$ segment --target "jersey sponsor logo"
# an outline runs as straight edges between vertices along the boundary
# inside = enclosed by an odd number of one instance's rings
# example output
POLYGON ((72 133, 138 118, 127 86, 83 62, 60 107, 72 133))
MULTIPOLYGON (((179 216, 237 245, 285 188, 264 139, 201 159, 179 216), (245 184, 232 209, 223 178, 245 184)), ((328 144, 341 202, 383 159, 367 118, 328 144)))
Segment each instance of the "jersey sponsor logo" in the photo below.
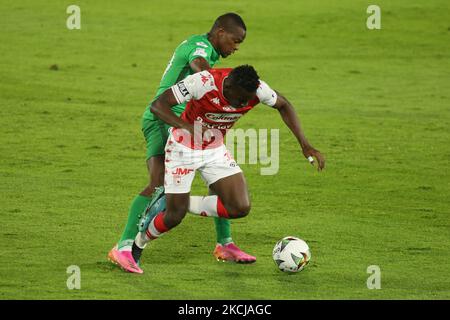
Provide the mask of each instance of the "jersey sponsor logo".
POLYGON ((181 176, 186 175, 194 171, 194 169, 184 168, 176 168, 176 170, 172 171, 172 175, 177 176, 181 176))
POLYGON ((210 101, 215 104, 218 105, 220 105, 220 99, 217 97, 214 98, 210 100, 210 101))
POLYGON ((233 111, 237 111, 235 110, 237 109, 229 105, 228 106, 224 106, 222 109, 225 111, 229 111, 229 112, 233 111))
POLYGON ((196 120, 197 122, 201 123, 202 126, 209 129, 227 130, 230 129, 233 125, 235 123, 227 124, 207 123, 203 121, 203 120, 199 115, 196 120))
POLYGON ((227 113, 206 113, 205 116, 208 120, 216 122, 236 122, 242 115, 243 114, 237 113, 231 113, 233 114, 227 113))
POLYGON ((208 55, 205 49, 203 48, 197 48, 193 54, 193 56, 200 56, 206 58, 208 55))
POLYGON ((203 42, 196 42, 196 45, 199 46, 206 48, 208 48, 208 45, 203 42))
POLYGON ((177 83, 177 85, 179 89, 179 90, 184 97, 186 97, 189 93, 183 81, 180 81, 182 82, 177 83))

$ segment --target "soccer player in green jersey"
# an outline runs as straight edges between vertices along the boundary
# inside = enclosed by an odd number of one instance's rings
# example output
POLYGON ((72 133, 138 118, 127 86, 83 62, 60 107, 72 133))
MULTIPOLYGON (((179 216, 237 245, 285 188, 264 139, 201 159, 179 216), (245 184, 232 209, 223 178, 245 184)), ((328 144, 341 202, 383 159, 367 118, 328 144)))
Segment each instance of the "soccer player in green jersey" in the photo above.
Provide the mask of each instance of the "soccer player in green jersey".
MULTIPOLYGON (((217 18, 209 33, 205 34, 192 36, 182 42, 176 49, 163 75, 155 98, 150 102, 145 111, 142 120, 142 129, 147 145, 147 167, 149 171, 150 179, 149 185, 132 201, 126 226, 118 243, 108 254, 109 259, 126 271, 132 271, 133 261, 139 262, 140 252, 133 250, 133 243, 138 231, 138 223, 148 205, 152 203, 152 199, 158 199, 164 183, 164 148, 169 134, 168 130, 170 126, 155 116, 150 110, 150 105, 166 90, 189 75, 212 68, 218 61, 220 57, 225 58, 237 51, 240 44, 244 41, 246 34, 246 27, 241 17, 234 13, 227 13, 217 18)), ((222 218, 215 218, 215 224, 217 236, 217 244, 213 253, 218 260, 224 260, 248 263, 254 262, 256 258, 244 252, 234 244, 231 235, 230 221, 222 218)), ((184 110, 186 103, 172 107, 173 112, 179 117, 184 110)))

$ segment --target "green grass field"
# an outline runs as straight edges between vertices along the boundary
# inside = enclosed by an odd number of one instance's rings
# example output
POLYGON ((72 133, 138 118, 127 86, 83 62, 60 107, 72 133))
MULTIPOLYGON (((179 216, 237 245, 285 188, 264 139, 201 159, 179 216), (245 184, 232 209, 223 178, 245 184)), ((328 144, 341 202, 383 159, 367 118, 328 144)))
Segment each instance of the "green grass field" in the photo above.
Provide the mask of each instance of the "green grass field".
MULTIPOLYGON (((75 1, 81 8, 81 30, 66 29, 68 1, 1 1, 0 6, 0 155, 1 199, 0 299, 450 299, 450 240, 450 34, 449 5, 447 0, 420 0, 375 1, 382 9, 382 30, 366 29, 368 1, 220 1, 135 1, 75 1), (131 199, 147 184, 144 142, 139 123, 146 104, 151 99, 174 48, 189 35, 207 32, 216 16, 231 10, 240 13, 246 22, 249 34, 237 54, 217 65, 229 67, 245 63, 253 64, 263 79, 290 99, 297 109, 309 140, 327 156, 327 169, 319 174, 308 164, 277 112, 265 107, 256 108, 239 122, 237 128, 280 128, 280 170, 276 176, 260 176, 260 165, 242 165, 249 184, 253 210, 247 218, 232 221, 235 242, 259 258, 255 265, 219 264, 211 254, 216 241, 213 220, 189 215, 181 225, 150 246, 143 255, 144 276, 126 274, 108 262, 105 256, 121 235, 131 199), (275 242, 286 235, 296 235, 309 242, 314 259, 304 272, 291 276, 278 271, 270 256, 275 242), (81 270, 81 290, 68 290, 66 267, 77 264, 81 270), (368 290, 366 285, 368 265, 381 267, 381 290, 368 290)), ((192 193, 203 194, 207 191, 198 177, 192 193)))

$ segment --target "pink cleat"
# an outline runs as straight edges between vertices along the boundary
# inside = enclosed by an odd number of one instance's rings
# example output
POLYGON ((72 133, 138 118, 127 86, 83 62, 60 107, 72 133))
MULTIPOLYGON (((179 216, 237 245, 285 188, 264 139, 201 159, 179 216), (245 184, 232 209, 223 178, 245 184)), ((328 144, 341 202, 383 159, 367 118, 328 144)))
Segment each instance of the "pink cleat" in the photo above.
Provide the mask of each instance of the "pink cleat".
POLYGON ((122 250, 122 251, 118 250, 117 245, 113 248, 112 248, 108 254, 108 259, 113 263, 117 265, 122 269, 127 272, 134 273, 142 274, 143 270, 137 265, 132 256, 131 251, 122 250))
POLYGON ((256 257, 252 256, 248 254, 243 251, 233 243, 229 243, 225 245, 217 244, 213 253, 217 260, 228 261, 233 261, 239 263, 252 263, 256 261, 256 257))

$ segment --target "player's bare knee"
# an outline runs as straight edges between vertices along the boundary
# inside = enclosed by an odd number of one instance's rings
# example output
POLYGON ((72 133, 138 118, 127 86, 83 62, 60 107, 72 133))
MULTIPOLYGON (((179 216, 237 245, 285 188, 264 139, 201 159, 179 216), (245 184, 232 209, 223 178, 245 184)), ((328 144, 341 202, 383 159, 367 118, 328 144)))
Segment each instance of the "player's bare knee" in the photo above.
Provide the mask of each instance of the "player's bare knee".
POLYGON ((160 186, 164 184, 164 175, 165 175, 164 171, 162 171, 158 173, 158 177, 157 180, 160 186))
POLYGON ((162 186, 164 183, 164 173, 163 171, 161 175, 161 173, 157 173, 157 174, 151 176, 151 181, 149 185, 149 188, 153 190, 154 190, 155 186, 156 187, 162 186))
POLYGON ((242 202, 244 203, 236 203, 228 209, 228 213, 230 218, 242 218, 248 215, 250 211, 251 208, 250 203, 246 202, 242 202))
POLYGON ((247 216, 250 212, 251 208, 250 203, 242 203, 237 206, 237 210, 239 213, 239 217, 243 217, 247 216))

